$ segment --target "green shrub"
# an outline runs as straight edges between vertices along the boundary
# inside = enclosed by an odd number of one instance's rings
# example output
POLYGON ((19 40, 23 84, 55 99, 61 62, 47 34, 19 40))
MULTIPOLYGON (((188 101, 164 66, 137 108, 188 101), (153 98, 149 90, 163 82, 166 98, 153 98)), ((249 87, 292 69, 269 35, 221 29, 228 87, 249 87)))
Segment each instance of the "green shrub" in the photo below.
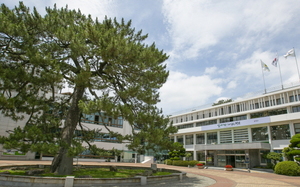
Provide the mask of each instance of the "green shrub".
POLYGON ((173 163, 173 160, 169 159, 166 159, 165 162, 165 164, 170 165, 174 164, 173 163))
POLYGON ((169 159, 173 160, 180 160, 180 158, 178 157, 174 157, 169 159))
POLYGON ((300 176, 300 167, 296 162, 292 161, 282 161, 284 162, 280 162, 276 164, 275 169, 275 173, 278 174, 286 175, 291 176, 300 176))
POLYGON ((191 160, 193 161, 188 161, 188 165, 193 166, 194 166, 199 163, 198 162, 197 160, 191 160))
POLYGON ((191 165, 189 164, 190 162, 190 161, 176 160, 174 160, 173 163, 174 166, 185 166, 188 167, 186 166, 191 165))

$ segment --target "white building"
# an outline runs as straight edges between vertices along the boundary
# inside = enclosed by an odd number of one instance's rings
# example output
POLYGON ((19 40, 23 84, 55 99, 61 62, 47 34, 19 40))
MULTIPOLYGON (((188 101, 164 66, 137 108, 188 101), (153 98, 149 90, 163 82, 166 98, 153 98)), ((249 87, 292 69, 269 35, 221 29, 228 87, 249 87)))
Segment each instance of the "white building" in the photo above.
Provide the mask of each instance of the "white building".
MULTIPOLYGON (((95 129, 102 129, 98 136, 92 144, 94 144, 98 147, 106 150, 110 150, 115 149, 123 151, 122 156, 115 158, 119 161, 130 162, 135 162, 136 155, 134 151, 128 150, 125 143, 118 143, 116 138, 110 136, 107 129, 104 127, 104 123, 109 127, 111 131, 120 133, 121 135, 131 134, 131 127, 128 122, 124 120, 120 117, 116 119, 109 117, 102 117, 98 114, 94 114, 92 115, 84 115, 81 123, 83 128, 92 130, 95 129)), ((19 126, 22 128, 24 127, 27 120, 28 120, 28 116, 25 115, 25 118, 16 122, 11 119, 11 118, 0 115, 0 136, 8 136, 8 132, 13 131, 13 129, 19 126)), ((13 149, 7 150, 3 148, 0 143, 0 159, 26 160, 35 159, 36 157, 36 153, 29 152, 27 153, 21 153, 18 151, 13 149)), ((80 157, 89 158, 93 158, 95 159, 100 158, 103 160, 108 160, 103 157, 92 156, 87 151, 85 155, 81 155, 80 157)), ((79 126, 75 132, 78 139, 82 135, 79 126)), ((83 146, 87 146, 84 142, 83 146)), ((145 159, 142 157, 143 161, 145 159)))
POLYGON ((238 168, 245 168, 249 162, 250 167, 266 165, 266 160, 261 156, 265 153, 270 152, 281 152, 284 147, 287 147, 292 136, 300 132, 300 86, 296 86, 291 88, 281 90, 255 97, 238 101, 235 101, 202 109, 171 116, 170 119, 179 130, 177 134, 170 136, 173 141, 182 143, 188 152, 192 152, 195 160, 206 162, 207 165, 216 166, 224 166, 228 164, 238 168))

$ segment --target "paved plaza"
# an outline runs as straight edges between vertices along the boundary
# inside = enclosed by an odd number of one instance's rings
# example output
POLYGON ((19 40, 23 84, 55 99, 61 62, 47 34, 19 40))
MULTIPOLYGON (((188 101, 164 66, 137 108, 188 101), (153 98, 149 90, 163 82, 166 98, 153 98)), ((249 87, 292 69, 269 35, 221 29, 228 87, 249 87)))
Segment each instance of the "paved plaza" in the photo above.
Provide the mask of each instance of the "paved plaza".
MULTIPOLYGON (((195 167, 191 168, 183 167, 171 166, 163 164, 158 164, 157 167, 159 168, 174 169, 186 172, 188 176, 181 181, 174 181, 159 183, 155 185, 151 184, 144 186, 176 187, 207 187, 205 186, 214 187, 272 187, 276 186, 285 187, 300 187, 300 176, 296 177, 280 175, 264 171, 253 170, 252 169, 250 173, 245 170, 224 171, 222 168, 208 167, 208 169, 199 169, 195 167)), ((78 164, 83 165, 118 165, 123 166, 150 167, 152 164, 130 163, 101 162, 91 161, 87 162, 79 161, 78 164)), ((51 164, 51 161, 41 161, 37 160, 31 161, 24 161, 0 160, 0 166, 19 165, 33 165, 42 164, 47 165, 51 164)))

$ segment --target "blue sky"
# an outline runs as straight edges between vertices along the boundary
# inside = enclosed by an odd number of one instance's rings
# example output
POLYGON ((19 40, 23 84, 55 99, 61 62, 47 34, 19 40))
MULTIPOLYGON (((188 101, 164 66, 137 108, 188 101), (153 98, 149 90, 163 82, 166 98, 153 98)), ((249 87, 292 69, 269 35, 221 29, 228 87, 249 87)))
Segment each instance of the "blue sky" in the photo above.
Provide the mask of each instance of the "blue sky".
MULTIPOLYGON (((300 15, 300 2, 293 0, 254 0, 250 1, 230 0, 149 0, 51 0, 44 1, 30 0, 23 0, 26 6, 35 6, 41 13, 45 12, 45 6, 53 6, 55 2, 59 8, 67 5, 71 9, 80 9, 82 13, 103 19, 105 15, 109 17, 116 17, 119 21, 122 17, 127 21, 132 19, 132 26, 139 30, 143 30, 144 34, 148 33, 147 44, 155 42, 157 47, 164 50, 170 57, 166 62, 170 75, 166 83, 160 90, 161 101, 158 105, 167 114, 172 114, 180 111, 193 109, 204 105, 208 106, 220 99, 232 98, 238 100, 253 92, 264 93, 264 82, 267 88, 281 87, 280 71, 283 84, 299 84, 299 78, 295 58, 290 56, 286 59, 282 56, 294 47, 296 55, 300 57, 300 15), (270 72, 264 71, 264 81, 261 68, 260 59, 269 66, 270 72), (278 52, 281 70, 271 65, 278 52)), ((1 0, 7 6, 12 7, 18 4, 18 0, 1 0)))

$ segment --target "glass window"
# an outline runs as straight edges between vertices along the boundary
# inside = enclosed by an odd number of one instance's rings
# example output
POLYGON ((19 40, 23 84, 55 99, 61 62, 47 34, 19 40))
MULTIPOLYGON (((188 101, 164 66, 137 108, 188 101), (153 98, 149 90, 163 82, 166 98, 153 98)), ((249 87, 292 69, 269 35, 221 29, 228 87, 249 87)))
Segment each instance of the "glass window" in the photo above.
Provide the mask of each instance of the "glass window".
POLYGON ((276 99, 276 104, 279 105, 281 104, 281 99, 276 99))
POLYGON ((203 133, 201 134, 197 134, 196 137, 196 144, 205 144, 205 134, 203 133))
POLYGON ((292 106, 292 110, 293 114, 295 112, 300 112, 300 106, 294 106, 293 108, 292 106))
POLYGON ((300 134, 300 123, 295 123, 294 126, 295 130, 295 134, 300 134))
POLYGON ((183 146, 183 136, 177 136, 177 142, 181 143, 183 146))
POLYGON ((293 96, 289 96, 289 98, 290 102, 294 102, 294 96, 292 95, 293 96))
POLYGON ((197 153, 197 160, 200 161, 205 161, 205 152, 204 151, 200 151, 198 152, 197 153))
POLYGON ((260 155, 261 163, 266 164, 267 163, 271 163, 271 160, 269 159, 267 159, 266 155, 267 157, 267 154, 271 151, 267 150, 260 150, 260 155))
POLYGON ((207 144, 217 144, 217 132, 212 132, 214 133, 207 133, 207 144))
POLYGON ((185 138, 185 144, 188 145, 192 145, 193 143, 193 135, 186 135, 185 138))
POLYGON ((271 126, 271 127, 272 140, 280 140, 289 139, 291 138, 290 133, 289 125, 287 124, 285 125, 271 126))
POLYGON ((265 127, 253 128, 251 129, 252 133, 252 140, 255 141, 263 141, 268 140, 268 131, 266 125, 265 127))
POLYGON ((195 126, 192 124, 186 124, 184 125, 180 125, 176 127, 179 129, 191 128, 195 126))
POLYGON ((268 107, 270 106, 270 102, 269 101, 265 101, 265 106, 268 107))

